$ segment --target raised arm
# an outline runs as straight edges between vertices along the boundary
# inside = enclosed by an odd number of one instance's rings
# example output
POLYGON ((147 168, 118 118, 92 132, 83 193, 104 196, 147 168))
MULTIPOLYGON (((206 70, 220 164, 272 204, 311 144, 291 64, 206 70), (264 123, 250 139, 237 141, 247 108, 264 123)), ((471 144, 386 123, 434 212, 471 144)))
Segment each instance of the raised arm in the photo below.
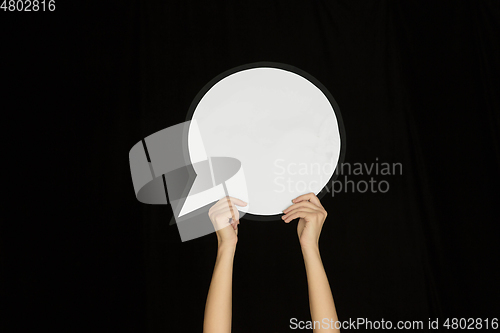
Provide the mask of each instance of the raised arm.
POLYGON ((313 323, 316 322, 313 330, 315 333, 320 332, 340 332, 340 330, 335 328, 335 324, 338 320, 333 298, 327 276, 324 269, 320 255, 319 246, 319 239, 322 227, 327 215, 327 213, 314 193, 310 193, 298 197, 292 201, 294 204, 284 210, 283 220, 287 223, 297 218, 300 218, 297 226, 297 230, 305 265, 308 284, 310 310, 313 323))
POLYGON ((233 260, 236 248, 239 219, 239 212, 233 205, 246 206, 246 202, 230 197, 225 197, 220 200, 209 209, 209 216, 217 233, 218 245, 218 251, 211 282, 207 298, 205 310, 203 332, 206 333, 227 333, 231 332, 232 305, 232 280, 233 260))

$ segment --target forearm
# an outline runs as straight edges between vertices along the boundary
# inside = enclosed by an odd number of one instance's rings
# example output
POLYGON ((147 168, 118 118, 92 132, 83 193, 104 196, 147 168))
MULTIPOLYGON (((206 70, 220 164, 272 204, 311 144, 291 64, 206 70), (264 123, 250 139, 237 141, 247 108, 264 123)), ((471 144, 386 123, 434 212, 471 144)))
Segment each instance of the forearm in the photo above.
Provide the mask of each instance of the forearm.
POLYGON ((318 248, 313 248, 309 249, 302 249, 306 270, 308 285, 309 298, 312 321, 317 321, 321 323, 321 328, 318 329, 314 329, 314 332, 339 332, 339 330, 333 329, 331 322, 335 323, 338 320, 331 290, 326 273, 324 269, 318 248), (328 321, 328 325, 324 324, 328 321))
POLYGON ((235 250, 235 246, 225 246, 219 245, 217 257, 206 303, 204 319, 204 333, 222 333, 231 332, 232 300, 232 280, 233 262, 235 250))

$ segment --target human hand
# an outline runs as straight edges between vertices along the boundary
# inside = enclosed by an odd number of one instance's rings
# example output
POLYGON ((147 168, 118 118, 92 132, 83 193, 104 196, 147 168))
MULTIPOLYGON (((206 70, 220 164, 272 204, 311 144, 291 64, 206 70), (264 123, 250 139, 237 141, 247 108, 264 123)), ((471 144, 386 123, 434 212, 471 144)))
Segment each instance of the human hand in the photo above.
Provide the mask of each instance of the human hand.
POLYGON ((232 197, 226 196, 213 205, 209 210, 208 214, 213 224, 216 231, 219 246, 227 244, 230 246, 236 246, 239 220, 239 213, 235 205, 241 206, 245 206, 248 204, 241 200, 232 197))
POLYGON ((281 218, 287 223, 288 223, 296 218, 300 218, 300 219, 297 225, 297 232, 302 249, 317 249, 318 247, 319 239, 323 224, 327 216, 327 213, 314 193, 313 192, 299 196, 291 201, 295 203, 283 211, 284 215, 281 218))

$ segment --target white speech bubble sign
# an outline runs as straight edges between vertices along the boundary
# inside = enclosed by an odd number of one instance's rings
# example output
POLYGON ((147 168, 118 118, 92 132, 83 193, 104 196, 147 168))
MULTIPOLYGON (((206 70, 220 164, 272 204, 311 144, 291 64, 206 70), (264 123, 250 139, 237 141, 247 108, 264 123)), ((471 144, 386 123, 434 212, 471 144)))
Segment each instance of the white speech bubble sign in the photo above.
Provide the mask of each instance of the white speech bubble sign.
MULTIPOLYGON (((284 69, 285 65, 252 66, 223 75, 208 86, 199 101, 193 101, 195 108, 191 118, 196 121, 207 156, 211 157, 222 156, 232 157, 240 160, 245 173, 248 195, 248 204, 247 217, 270 216, 277 216, 287 207, 291 205, 291 200, 300 195, 311 192, 317 194, 334 179, 334 171, 341 157, 343 127, 337 104, 323 86, 319 87, 311 82, 312 77, 301 71, 284 69)), ((188 134, 188 150, 194 152, 198 150, 197 139, 188 134)))

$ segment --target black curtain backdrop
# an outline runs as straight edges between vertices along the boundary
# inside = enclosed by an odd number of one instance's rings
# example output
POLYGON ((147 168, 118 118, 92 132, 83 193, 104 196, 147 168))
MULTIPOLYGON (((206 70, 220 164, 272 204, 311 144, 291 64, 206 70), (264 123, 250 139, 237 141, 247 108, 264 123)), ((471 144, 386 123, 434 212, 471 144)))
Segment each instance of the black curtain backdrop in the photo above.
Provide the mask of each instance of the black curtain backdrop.
MULTIPOLYGON (((204 308, 216 254, 216 234, 181 243, 177 228, 168 224, 173 214, 169 206, 143 205, 135 199, 127 156, 132 145, 150 134, 183 121, 194 97, 207 82, 228 69, 252 62, 269 61, 293 65, 316 77, 333 95, 340 107, 346 131, 346 163, 402 163, 402 175, 339 175, 338 181, 387 181, 391 187, 387 193, 338 193, 321 199, 329 214, 319 244, 340 320, 422 320, 427 329, 429 318, 443 321, 447 318, 499 318, 498 260, 500 163, 499 144, 500 7, 498 1, 246 1, 110 2, 71 4, 59 1, 55 13, 1 13, 6 48, 2 51, 12 62, 3 62, 6 95, 14 104, 3 103, 9 132, 5 151, 16 150, 4 163, 17 165, 19 174, 8 174, 9 181, 22 180, 11 197, 27 201, 3 226, 3 283, 5 331, 21 332, 31 328, 70 332, 202 332, 204 308), (17 114, 21 120, 8 120, 17 114)), ((290 319, 310 320, 305 270, 296 233, 296 223, 242 221, 234 266, 233 301, 233 332, 289 332, 290 319)))

